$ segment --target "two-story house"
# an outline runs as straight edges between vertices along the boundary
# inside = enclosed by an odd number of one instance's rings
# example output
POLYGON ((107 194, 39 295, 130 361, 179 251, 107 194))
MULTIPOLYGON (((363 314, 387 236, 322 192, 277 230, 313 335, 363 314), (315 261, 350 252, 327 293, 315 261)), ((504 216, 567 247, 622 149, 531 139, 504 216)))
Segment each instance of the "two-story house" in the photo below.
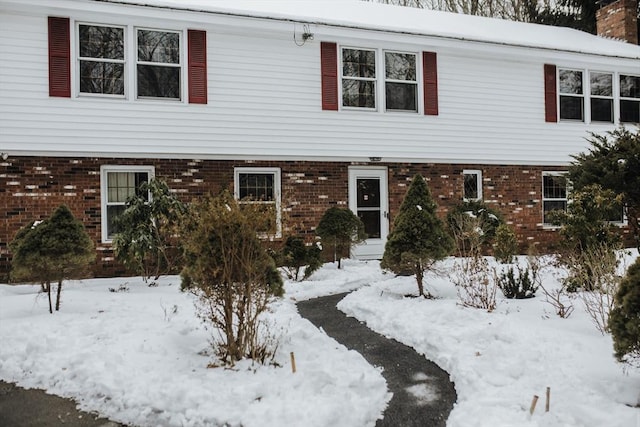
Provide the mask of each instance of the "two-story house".
MULTIPOLYGON (((59 204, 67 204, 95 239, 99 254, 95 272, 99 275, 121 272, 114 260, 110 243, 115 231, 113 221, 137 186, 153 177, 162 179, 185 201, 228 188, 240 199, 250 197, 272 207, 277 216, 271 239, 297 233, 311 240, 320 217, 329 206, 349 207, 363 219, 369 238, 354 254, 365 259, 381 257, 392 220, 415 173, 425 176, 442 213, 466 199, 479 199, 503 213, 524 247, 533 242, 544 245, 557 238, 556 230, 547 223, 547 212, 567 205, 567 186, 562 175, 574 154, 586 150, 589 132, 604 133, 620 124, 640 122, 640 46, 568 29, 356 1, 127 0, 0 0, 0 277, 7 277, 11 256, 7 246, 19 228, 52 212, 59 204)), ((616 9, 603 15, 617 23, 616 9)), ((620 0, 609 7, 631 4, 631 0, 620 0)))

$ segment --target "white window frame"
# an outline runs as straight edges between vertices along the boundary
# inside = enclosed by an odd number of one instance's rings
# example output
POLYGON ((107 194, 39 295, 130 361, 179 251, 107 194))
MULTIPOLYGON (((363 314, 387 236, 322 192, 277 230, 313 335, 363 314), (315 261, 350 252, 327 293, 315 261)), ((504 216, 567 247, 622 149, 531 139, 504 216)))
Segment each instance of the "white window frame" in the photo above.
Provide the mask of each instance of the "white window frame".
POLYGON ((585 85, 585 75, 587 74, 587 70, 567 67, 558 67, 557 72, 557 97, 558 117, 561 122, 578 123, 586 123, 586 118, 588 115, 588 111, 590 103, 587 103, 586 88, 590 89, 590 81, 589 85, 585 85), (582 90, 582 94, 565 93, 561 92, 560 83, 560 75, 561 71, 580 72, 581 74, 582 90), (561 101, 562 97, 578 98, 582 100, 582 119, 572 119, 562 118, 562 111, 561 109, 562 105, 561 101))
POLYGON ((184 61, 185 42, 184 32, 179 30, 162 29, 147 27, 134 27, 133 56, 133 64, 132 68, 135 81, 134 94, 135 99, 147 101, 147 100, 156 101, 154 100, 169 102, 182 102, 185 98, 185 66, 184 61), (178 86, 180 94, 178 98, 157 97, 149 96, 138 96, 138 84, 137 71, 139 65, 157 66, 171 68, 179 68, 179 82, 178 86), (179 64, 167 63, 159 63, 155 62, 139 61, 138 56, 138 31, 150 31, 166 33, 174 33, 179 35, 179 41, 178 45, 180 50, 179 56, 179 64))
POLYGON ((564 201, 566 206, 568 206, 569 200, 570 185, 569 184, 566 171, 543 171, 541 181, 541 206, 542 224, 544 228, 559 228, 559 226, 555 225, 545 222, 545 202, 564 201), (565 194, 565 198, 546 198, 545 195, 544 178, 547 176, 561 176, 565 178, 566 185, 565 194))
POLYGON ((361 47, 347 46, 340 46, 339 53, 339 104, 341 109, 355 111, 377 111, 379 110, 378 106, 380 101, 378 76, 379 76, 380 62, 378 49, 361 47), (375 70, 374 77, 360 77, 344 76, 344 58, 343 51, 346 50, 356 50, 374 52, 374 64, 375 70), (343 81, 345 80, 366 81, 371 81, 374 85, 374 92, 373 96, 374 102, 374 108, 368 107, 348 106, 344 105, 343 92, 343 81))
POLYGON ((398 113, 404 113, 417 114, 420 110, 420 86, 419 82, 421 74, 421 71, 419 67, 418 54, 415 52, 410 52, 394 50, 382 50, 382 63, 384 68, 382 71, 382 78, 384 85, 384 92, 381 94, 384 99, 384 106, 385 112, 398 113), (416 110, 387 109, 386 89, 387 83, 411 84, 415 86, 415 100, 416 110), (386 72, 386 53, 409 55, 414 56, 415 74, 415 80, 411 81, 405 80, 387 79, 386 72))
POLYGON ((120 25, 80 21, 76 21, 74 26, 75 30, 75 34, 73 40, 75 47, 74 51, 75 55, 75 70, 76 76, 73 80, 76 96, 81 97, 91 97, 113 99, 126 99, 128 96, 128 85, 129 67, 128 54, 129 50, 128 43, 128 28, 124 25, 120 25), (101 27, 118 28, 123 30, 123 60, 84 57, 80 56, 80 25, 88 26, 101 27), (114 63, 123 64, 124 69, 123 76, 124 93, 122 95, 118 94, 109 94, 99 93, 81 92, 81 60, 89 61, 114 63))
POLYGON ((254 201, 240 201, 239 195, 240 179, 240 175, 245 174, 273 174, 274 190, 274 197, 276 217, 276 231, 275 235, 270 235, 266 233, 261 233, 259 237, 266 238, 282 238, 281 193, 281 169, 276 167, 236 167, 234 170, 234 197, 241 203, 254 203, 265 204, 274 202, 254 201))
POLYGON ((463 176, 463 201, 483 201, 482 182, 483 184, 482 170, 472 169, 465 169, 462 174, 463 176), (465 192, 465 175, 476 175, 476 180, 477 192, 478 198, 467 198, 465 192))
POLYGON ((111 243, 113 239, 109 237, 107 227, 108 227, 107 206, 116 205, 124 205, 124 202, 108 203, 108 182, 107 177, 108 173, 113 172, 144 173, 148 173, 149 181, 155 177, 155 166, 125 165, 102 165, 100 169, 100 181, 101 203, 101 238, 103 243, 111 243))

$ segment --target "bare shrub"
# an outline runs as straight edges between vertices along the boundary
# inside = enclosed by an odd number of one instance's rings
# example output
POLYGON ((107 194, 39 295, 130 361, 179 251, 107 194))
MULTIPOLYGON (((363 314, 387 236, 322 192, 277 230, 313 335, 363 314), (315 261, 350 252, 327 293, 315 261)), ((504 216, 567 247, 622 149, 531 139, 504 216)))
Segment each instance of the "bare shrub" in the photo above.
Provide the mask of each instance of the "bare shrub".
POLYGON ((207 197, 191 206, 188 214, 183 221, 183 245, 185 252, 185 267, 182 272, 182 288, 190 290, 198 297, 196 305, 197 313, 211 334, 211 342, 221 361, 229 365, 246 357, 264 363, 275 353, 275 347, 264 330, 262 315, 267 311, 273 296, 282 295, 282 280, 272 259, 265 250, 257 236, 257 231, 264 220, 258 206, 254 212, 251 204, 240 207, 231 194, 225 192, 216 197, 207 197))

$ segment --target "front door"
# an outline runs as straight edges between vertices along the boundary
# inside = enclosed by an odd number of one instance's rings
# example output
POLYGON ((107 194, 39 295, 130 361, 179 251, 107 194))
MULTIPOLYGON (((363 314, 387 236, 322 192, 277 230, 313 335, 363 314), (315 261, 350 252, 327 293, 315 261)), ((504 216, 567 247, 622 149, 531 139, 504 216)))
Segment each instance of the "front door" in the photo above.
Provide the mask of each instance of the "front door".
POLYGON ((378 259, 382 258, 389 228, 388 213, 387 167, 349 167, 349 207, 364 223, 367 240, 353 249, 352 256, 358 259, 378 259))

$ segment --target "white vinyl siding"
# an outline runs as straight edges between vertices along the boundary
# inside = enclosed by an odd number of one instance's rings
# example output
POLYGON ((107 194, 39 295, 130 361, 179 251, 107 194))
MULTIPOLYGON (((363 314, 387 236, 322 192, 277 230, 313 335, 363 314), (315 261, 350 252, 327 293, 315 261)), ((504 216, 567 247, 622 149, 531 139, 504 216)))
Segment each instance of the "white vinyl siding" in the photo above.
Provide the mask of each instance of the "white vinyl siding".
MULTIPOLYGON (((313 42, 300 47, 292 43, 289 24, 260 30, 233 27, 231 20, 225 27, 207 21, 208 15, 194 14, 200 21, 176 23, 169 11, 154 10, 155 17, 124 18, 127 7, 112 3, 99 3, 114 14, 56 10, 56 16, 71 16, 73 22, 101 22, 143 28, 166 28, 184 32, 190 27, 207 31, 208 105, 189 105, 184 102, 162 102, 142 100, 128 95, 125 100, 85 96, 69 99, 48 97, 47 50, 47 14, 34 8, 29 13, 2 12, 0 20, 0 147, 13 155, 59 155, 73 153, 79 156, 103 157, 306 160, 316 159, 363 162, 378 156, 384 162, 405 161, 431 163, 565 165, 572 161, 570 156, 588 148, 585 138, 590 130, 597 133, 615 129, 615 124, 570 122, 554 127, 544 121, 544 88, 542 63, 570 64, 593 59, 582 55, 563 52, 532 51, 524 48, 489 46, 406 35, 393 37, 380 33, 369 33, 366 46, 381 51, 438 52, 439 115, 403 114, 354 110, 333 115, 321 110, 319 40, 335 40, 337 35, 316 33, 313 42)), ((637 62, 609 57, 584 64, 585 69, 611 69, 615 76, 637 73, 637 62)), ((344 46, 359 46, 362 39, 344 39, 344 46)), ((73 67, 72 82, 77 80, 73 67)))

